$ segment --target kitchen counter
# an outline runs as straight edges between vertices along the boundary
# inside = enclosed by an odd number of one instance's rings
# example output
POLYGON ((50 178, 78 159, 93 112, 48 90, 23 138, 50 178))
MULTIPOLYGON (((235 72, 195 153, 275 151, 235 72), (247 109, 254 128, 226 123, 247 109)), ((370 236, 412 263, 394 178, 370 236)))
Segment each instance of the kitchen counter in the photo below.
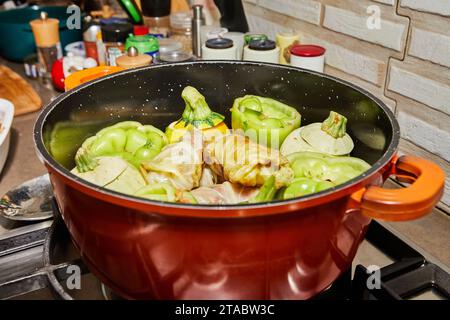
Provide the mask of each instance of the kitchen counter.
MULTIPOLYGON (((47 171, 40 161, 36 154, 32 135, 34 123, 39 113, 39 111, 14 117, 11 133, 10 147, 7 160, 5 166, 0 174, 0 195, 4 194, 13 187, 25 181, 43 174, 47 171)), ((41 98, 44 105, 51 101, 58 93, 53 89, 51 85, 45 85, 36 80, 31 80, 25 77, 23 65, 6 61, 0 57, 0 64, 6 65, 26 79, 37 92, 41 98)), ((18 223, 13 223, 0 217, 0 235, 8 229, 16 227, 18 223)))
MULTIPOLYGON (((431 214, 419 220, 407 222, 385 223, 382 224, 403 239, 406 240, 423 254, 431 261, 440 265, 445 269, 449 270, 450 266, 450 217, 444 212, 435 208, 431 214)), ((38 113, 37 112, 26 115, 15 117, 13 124, 10 150, 6 165, 0 177, 0 195, 4 194, 14 186, 34 177, 44 174, 46 170, 36 155, 32 135, 34 123, 38 113)), ((44 105, 59 93, 50 88, 42 85, 36 80, 28 80, 37 91, 41 97, 44 105)), ((0 235, 17 226, 17 224, 9 222, 0 217, 0 235)), ((0 64, 5 64, 23 76, 22 65, 6 62, 0 58, 0 64)), ((391 188, 401 187, 390 180, 386 185, 391 188)))

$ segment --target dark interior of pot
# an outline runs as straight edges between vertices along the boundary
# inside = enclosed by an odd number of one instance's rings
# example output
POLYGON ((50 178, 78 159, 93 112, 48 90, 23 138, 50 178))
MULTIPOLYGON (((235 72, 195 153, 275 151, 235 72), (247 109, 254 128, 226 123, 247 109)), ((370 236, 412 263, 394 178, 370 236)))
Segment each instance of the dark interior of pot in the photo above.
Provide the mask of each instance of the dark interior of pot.
POLYGON ((230 125, 230 109, 235 98, 250 94, 271 97, 294 107, 301 113, 302 118, 301 125, 323 121, 332 109, 348 118, 347 131, 353 138, 355 145, 352 155, 363 159, 372 164, 379 160, 389 148, 396 149, 397 145, 398 128, 392 113, 384 106, 362 90, 340 82, 335 79, 289 67, 241 62, 198 62, 194 63, 171 65, 161 65, 113 75, 83 86, 61 97, 48 106, 41 116, 42 123, 37 125, 37 130, 42 124, 45 147, 57 162, 69 170, 74 167, 74 154, 83 141, 102 127, 119 121, 134 120, 153 125, 164 130, 168 124, 180 117, 185 106, 180 93, 186 85, 195 86, 205 97, 211 109, 226 116, 228 125, 230 125))

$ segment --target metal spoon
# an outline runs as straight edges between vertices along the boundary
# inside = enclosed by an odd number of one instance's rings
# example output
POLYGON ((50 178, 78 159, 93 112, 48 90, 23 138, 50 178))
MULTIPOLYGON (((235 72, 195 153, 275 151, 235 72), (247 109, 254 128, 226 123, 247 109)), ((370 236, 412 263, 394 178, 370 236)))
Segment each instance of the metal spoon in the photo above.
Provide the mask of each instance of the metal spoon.
POLYGON ((51 203, 53 196, 52 190, 48 174, 46 174, 30 180, 29 180, 7 192, 0 200, 0 215, 9 220, 24 221, 36 221, 45 220, 53 217, 53 212, 51 203))

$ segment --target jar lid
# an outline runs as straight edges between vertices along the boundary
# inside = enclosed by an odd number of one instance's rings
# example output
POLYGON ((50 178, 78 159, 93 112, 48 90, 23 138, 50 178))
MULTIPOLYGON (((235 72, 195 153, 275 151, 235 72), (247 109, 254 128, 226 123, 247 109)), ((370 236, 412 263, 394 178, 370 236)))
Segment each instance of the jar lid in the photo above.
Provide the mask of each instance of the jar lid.
POLYGON ((272 50, 276 48, 276 44, 275 41, 262 39, 260 40, 251 40, 249 44, 249 48, 255 50, 263 51, 272 50))
POLYGON ((316 45, 296 45, 292 47, 290 51, 292 55, 303 57, 314 57, 321 56, 325 53, 326 49, 320 46, 316 45))
POLYGON ((252 40, 268 40, 268 37, 264 34, 258 34, 246 33, 245 35, 244 33, 244 38, 245 44, 249 44, 252 40))
POLYGON ((224 49, 229 48, 233 46, 233 42, 231 39, 223 38, 214 38, 212 39, 208 39, 205 44, 207 48, 218 49, 224 49))
POLYGON ((135 36, 146 35, 149 33, 149 28, 147 26, 143 25, 134 25, 133 28, 133 32, 135 36))
POLYGON ((171 52, 165 53, 161 55, 160 56, 159 60, 162 62, 175 62, 192 61, 193 59, 193 55, 182 51, 173 51, 171 52))
POLYGON ((102 38, 103 42, 119 42, 124 43, 126 40, 129 34, 133 32, 133 28, 132 24, 128 23, 113 23, 106 25, 102 26, 101 31, 102 29, 102 38))
POLYGON ((129 47, 135 47, 140 53, 144 53, 155 52, 159 50, 159 45, 158 40, 156 37, 149 35, 144 35, 136 36, 130 35, 127 39, 125 45, 125 50, 128 50, 129 47))
POLYGON ((149 65, 151 64, 152 58, 150 55, 144 54, 138 54, 137 48, 131 47, 127 50, 127 54, 121 56, 116 59, 116 62, 118 66, 123 67, 127 69, 131 68, 144 66, 149 65))

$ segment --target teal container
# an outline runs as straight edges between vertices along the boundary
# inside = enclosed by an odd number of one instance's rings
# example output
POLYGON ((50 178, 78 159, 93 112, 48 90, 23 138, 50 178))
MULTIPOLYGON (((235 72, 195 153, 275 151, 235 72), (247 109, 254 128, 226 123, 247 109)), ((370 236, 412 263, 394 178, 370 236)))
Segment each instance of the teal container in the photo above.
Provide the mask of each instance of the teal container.
POLYGON ((21 62, 29 55, 36 52, 36 48, 32 31, 29 23, 31 20, 38 19, 41 11, 47 12, 49 17, 59 19, 60 42, 63 48, 70 43, 82 40, 82 29, 77 29, 69 30, 66 25, 66 21, 70 17, 72 13, 66 13, 67 7, 49 6, 39 7, 38 5, 25 8, 8 10, 0 12, 0 55, 9 60, 21 62))

